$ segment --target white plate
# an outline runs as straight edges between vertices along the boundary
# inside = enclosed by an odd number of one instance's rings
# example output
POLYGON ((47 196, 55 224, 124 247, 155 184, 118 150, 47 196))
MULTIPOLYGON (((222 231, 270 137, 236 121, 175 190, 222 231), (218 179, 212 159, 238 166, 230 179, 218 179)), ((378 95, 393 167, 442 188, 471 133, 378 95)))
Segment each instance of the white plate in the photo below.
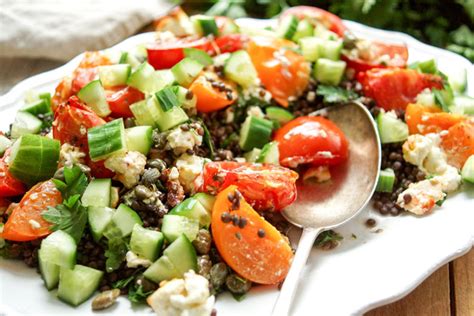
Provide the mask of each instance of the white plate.
MULTIPOLYGON (((332 251, 313 250, 303 275, 293 310, 293 315, 341 315, 360 314, 373 308, 396 300, 407 294, 439 267, 468 251, 474 243, 474 188, 470 187, 468 192, 465 187, 462 192, 451 195, 443 206, 437 209, 434 214, 421 218, 410 215, 381 217, 369 208, 338 231, 345 237, 341 246, 332 251), (369 216, 377 219, 377 227, 370 230, 363 225, 369 216), (382 229, 376 234, 375 229, 382 229)), ((58 300, 53 292, 49 293, 43 286, 40 276, 20 262, 0 260, 0 314, 27 314, 96 315, 91 312, 89 302, 74 309, 58 300)), ((451 67, 463 67, 467 69, 470 80, 469 92, 474 93, 474 68, 469 61, 453 53, 423 44, 404 34, 373 29, 357 23, 346 21, 346 25, 358 35, 389 41, 402 41, 408 44, 411 61, 435 58, 442 70, 451 67)), ((78 56, 63 67, 35 76, 21 82, 8 93, 0 98, 0 129, 5 130, 12 121, 16 110, 21 104, 24 92, 30 89, 51 91, 61 78, 73 70, 82 57, 78 56)), ((270 287, 258 287, 251 292, 243 302, 237 302, 228 295, 219 296, 217 304, 218 315, 269 315, 277 295, 277 289, 270 287)), ((151 312, 148 308, 133 308, 125 298, 120 298, 119 303, 107 312, 116 315, 132 314, 149 316, 151 312)), ((152 32, 135 36, 117 45, 115 49, 124 49, 132 45, 149 41, 153 38, 152 32)), ((242 19, 240 23, 251 26, 263 26, 272 22, 263 20, 242 19)))

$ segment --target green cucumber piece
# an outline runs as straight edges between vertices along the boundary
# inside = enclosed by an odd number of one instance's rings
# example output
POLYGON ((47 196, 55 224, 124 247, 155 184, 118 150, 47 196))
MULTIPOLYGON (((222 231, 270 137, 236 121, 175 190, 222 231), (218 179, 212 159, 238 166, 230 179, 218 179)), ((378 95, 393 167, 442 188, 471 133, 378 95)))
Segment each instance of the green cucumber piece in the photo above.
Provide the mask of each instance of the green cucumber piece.
POLYGON ((0 135, 0 156, 4 154, 6 150, 7 149, 12 146, 12 141, 10 139, 3 135, 0 135))
POLYGON ((462 180, 474 184, 474 155, 471 155, 466 161, 462 169, 461 174, 462 180))
POLYGON ((416 101, 419 105, 420 104, 427 106, 436 106, 434 95, 430 90, 423 90, 423 91, 419 93, 416 97, 416 101))
POLYGON ((292 39, 292 38, 295 34, 297 30, 298 23, 298 19, 293 15, 289 15, 284 18, 281 21, 277 28, 276 33, 278 37, 286 39, 292 39))
POLYGON ((88 185, 82 196, 81 201, 84 206, 89 206, 106 207, 110 205, 111 180, 112 179, 107 179, 93 179, 88 185))
POLYGON ((170 110, 174 107, 178 107, 180 105, 179 102, 177 95, 177 88, 176 86, 174 87, 167 87, 155 93, 155 96, 158 101, 158 103, 163 111, 166 112, 170 110))
POLYGON ((234 81, 244 88, 254 85, 258 78, 256 70, 252 62, 248 53, 243 50, 233 52, 230 57, 226 62, 224 68, 224 73, 226 77, 234 81))
POLYGON ((24 135, 31 134, 35 134, 39 133, 42 127, 43 122, 34 115, 27 112, 18 111, 16 115, 13 123, 11 129, 11 134, 12 138, 16 139, 24 135))
POLYGON ((50 105, 47 100, 43 99, 39 99, 41 100, 33 101, 35 102, 25 104, 20 110, 20 111, 25 112, 27 112, 34 115, 42 114, 51 113, 51 109, 50 105))
POLYGON ((119 64, 113 65, 99 66, 98 68, 99 78, 102 84, 106 87, 110 87, 122 85, 125 85, 131 72, 131 66, 127 64, 121 63, 119 64))
POLYGON ((130 246, 131 251, 140 257, 147 259, 151 261, 155 261, 158 257, 163 245, 164 238, 163 233, 156 231, 144 228, 137 224, 135 224, 131 233, 130 246))
POLYGON ((45 262, 67 268, 73 268, 76 262, 76 252, 77 246, 75 240, 67 233, 61 230, 57 230, 51 234, 42 241, 40 250, 42 255, 42 260, 45 262))
POLYGON ((171 68, 171 72, 172 72, 174 76, 176 81, 181 85, 185 87, 189 87, 196 77, 197 77, 204 67, 201 63, 192 59, 186 57, 179 62, 171 68))
POLYGON ((474 115, 474 98, 465 95, 461 95, 459 96, 454 97, 453 103, 454 104, 450 106, 450 112, 457 113, 457 114, 474 115))
POLYGON ((159 283, 164 280, 170 280, 176 278, 182 277, 184 273, 180 273, 175 266, 167 256, 162 256, 155 262, 151 266, 147 268, 143 274, 146 278, 154 282, 159 283))
POLYGON ((158 114, 156 118, 154 117, 155 124, 161 131, 165 131, 183 123, 190 119, 181 107, 174 107, 167 111, 164 111, 156 98, 157 97, 152 97, 149 102, 148 106, 155 109, 153 110, 158 114))
POLYGON ((258 163, 267 163, 272 164, 279 165, 279 152, 278 143, 274 141, 269 143, 268 143, 262 148, 261 152, 256 161, 258 163))
POLYGON ((219 31, 214 17, 202 15, 195 15, 191 17, 191 21, 193 22, 195 30, 199 34, 206 36, 211 34, 217 36, 219 33, 219 31))
POLYGON ((294 119, 294 115, 290 112, 280 107, 276 107, 272 106, 266 108, 266 115, 270 120, 274 120, 283 125, 294 119))
POLYGON ((248 116, 242 125, 240 133, 240 137, 239 144, 241 148, 245 151, 249 151, 255 148, 261 148, 270 141, 273 125, 271 121, 254 116, 248 116))
POLYGON ((131 86, 139 90, 144 93, 151 93, 155 92, 155 83, 156 79, 155 70, 151 65, 146 62, 141 63, 134 72, 130 74, 127 81, 127 85, 131 86))
POLYGON ((177 85, 177 89, 176 94, 179 102, 182 108, 187 109, 192 109, 196 107, 197 99, 195 95, 187 89, 183 87, 177 85))
POLYGON ((223 26, 222 25, 219 31, 220 35, 227 35, 231 34, 240 33, 240 29, 238 25, 231 19, 227 19, 223 26))
POLYGON ((306 61, 315 62, 320 56, 321 58, 320 47, 321 47, 323 42, 324 41, 319 38, 313 37, 307 37, 299 39, 299 44, 301 48, 302 54, 306 61))
POLYGON ((449 112, 449 106, 453 104, 454 98, 454 94, 450 86, 446 84, 442 90, 435 89, 431 89, 434 96, 435 104, 441 108, 444 112, 449 112))
POLYGON ((185 57, 188 57, 199 62, 200 63, 204 66, 209 66, 213 64, 213 60, 211 56, 204 51, 200 49, 192 48, 185 48, 183 49, 185 57))
POLYGON ((59 282, 60 266, 56 264, 45 261, 43 258, 42 250, 40 249, 38 252, 38 263, 41 276, 47 289, 50 290, 56 288, 59 282))
POLYGON ((436 62, 434 59, 430 59, 423 61, 419 62, 415 62, 409 65, 408 68, 416 70, 422 73, 425 73, 434 74, 438 73, 438 70, 436 62))
POLYGON ((323 84, 332 85, 338 85, 341 81, 347 64, 343 61, 336 61, 324 58, 319 58, 316 63, 313 73, 316 80, 323 84))
POLYGON ((92 235, 95 241, 99 241, 102 237, 107 227, 110 223, 115 212, 116 211, 108 207, 100 206, 88 206, 88 220, 92 235))
POLYGON ((212 213, 212 211, 215 201, 215 196, 205 193, 201 192, 199 193, 197 193, 192 197, 199 201, 204 208, 210 213, 212 213))
POLYGON ((58 298, 65 302, 74 306, 78 306, 92 296, 97 289, 103 276, 104 272, 88 267, 80 265, 76 265, 73 269, 61 268, 60 273, 60 277, 58 291, 58 298))
POLYGON ((155 122, 158 118, 159 114, 157 110, 152 101, 153 97, 148 99, 137 102, 131 105, 130 109, 134 116, 135 120, 138 125, 157 127, 155 122))
POLYGON ((136 126, 126 129, 125 130, 127 146, 128 150, 133 151, 137 151, 147 156, 152 146, 152 138, 153 128, 150 126, 136 126))
POLYGON ((323 40, 337 40, 339 39, 339 35, 331 31, 321 24, 317 24, 317 26, 315 27, 313 35, 318 38, 322 39, 323 40))
POLYGON ((259 157, 262 150, 262 149, 257 148, 253 148, 252 150, 244 154, 244 158, 245 158, 247 162, 256 162, 259 157))
POLYGON ((211 220, 211 212, 206 209, 196 198, 190 197, 185 200, 173 208, 168 214, 173 215, 177 215, 186 217, 198 221, 201 227, 209 227, 211 220))
POLYGON ((114 154, 122 152, 127 149, 126 144, 125 130, 123 120, 124 119, 120 118, 109 122, 103 125, 90 128, 87 133, 89 149, 89 154, 92 161, 104 160, 114 154))
POLYGON ((393 170, 394 169, 388 168, 384 170, 381 170, 379 176, 376 188, 377 193, 378 192, 387 192, 389 193, 393 191, 393 188, 395 180, 395 174, 393 170))
POLYGON ((124 204, 120 204, 112 218, 113 223, 118 227, 121 232, 123 237, 130 235, 132 231, 135 224, 144 225, 139 215, 131 208, 124 204))
POLYGON ((311 37, 313 36, 314 30, 313 25, 306 19, 302 19, 304 20, 299 21, 296 31, 292 38, 293 42, 297 42, 301 39, 307 37, 311 37))
POLYGON ((39 93, 33 90, 30 90, 25 93, 24 103, 27 104, 34 103, 40 100, 44 100, 46 104, 50 110, 51 112, 51 94, 48 92, 43 92, 39 93))
POLYGON ((94 80, 89 83, 80 90, 77 95, 80 99, 88 105, 98 115, 102 117, 108 116, 111 112, 110 108, 107 101, 105 91, 100 80, 94 80))
POLYGON ((37 135, 24 135, 17 140, 13 145, 10 157, 9 170, 12 175, 17 179, 29 185, 33 185, 41 181, 50 179, 56 171, 58 165, 60 146, 59 141, 50 138, 37 135))
POLYGON ((401 120, 397 118, 396 114, 392 112, 380 112, 376 120, 380 138, 382 144, 391 143, 395 143, 405 141, 408 137, 409 133, 407 124, 401 120))
POLYGON ((196 238, 199 230, 199 221, 195 219, 177 215, 172 215, 168 214, 163 217, 163 221, 161 230, 168 241, 171 242, 175 241, 181 234, 185 234, 188 239, 192 241, 196 238))
POLYGON ((321 44, 321 46, 319 46, 319 57, 321 58, 325 58, 331 60, 336 61, 340 60, 341 53, 343 46, 343 41, 341 40, 334 40, 336 41, 328 40, 323 40, 321 44))
POLYGON ((156 92, 166 87, 172 86, 175 82, 175 78, 173 74, 170 69, 167 69, 163 70, 159 70, 155 71, 152 77, 153 82, 153 86, 152 90, 154 90, 150 93, 156 92))
POLYGON ((448 77, 448 81, 451 87, 455 93, 461 94, 465 92, 467 88, 467 71, 465 68, 453 67, 446 70, 448 71, 443 71, 447 76, 448 77))

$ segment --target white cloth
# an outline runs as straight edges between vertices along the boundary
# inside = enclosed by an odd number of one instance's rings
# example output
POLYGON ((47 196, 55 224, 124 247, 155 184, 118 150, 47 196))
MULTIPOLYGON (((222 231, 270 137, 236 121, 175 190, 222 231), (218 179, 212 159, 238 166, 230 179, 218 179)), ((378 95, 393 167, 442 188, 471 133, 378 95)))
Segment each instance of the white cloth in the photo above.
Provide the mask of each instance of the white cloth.
POLYGON ((173 6, 169 1, 163 0, 0 0, 0 57, 13 57, 46 58, 60 60, 67 60, 86 50, 97 50, 109 47, 117 43, 136 32, 155 18, 166 13, 173 6))

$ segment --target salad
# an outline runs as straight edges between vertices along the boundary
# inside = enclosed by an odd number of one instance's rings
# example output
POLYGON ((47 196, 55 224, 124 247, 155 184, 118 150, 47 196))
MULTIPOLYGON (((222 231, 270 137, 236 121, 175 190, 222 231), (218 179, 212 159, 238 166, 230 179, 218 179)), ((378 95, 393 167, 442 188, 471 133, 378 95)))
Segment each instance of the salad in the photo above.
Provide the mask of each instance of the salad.
MULTIPOLYGON (((133 303, 147 303, 159 315, 215 315, 214 302, 219 293, 227 291, 240 301, 253 285, 279 285, 285 278, 295 253, 287 237, 289 226, 279 212, 297 199, 296 181, 319 186, 331 180, 331 172, 346 162, 351 150, 344 133, 328 119, 312 112, 335 104, 356 101, 365 104, 377 123, 383 154, 381 172, 372 206, 385 216, 408 212, 419 216, 430 213, 465 182, 474 181, 474 99, 466 95, 467 75, 465 68, 445 75, 432 59, 408 64, 407 46, 357 38, 338 17, 319 8, 299 6, 283 12, 275 28, 243 28, 227 17, 189 16, 178 7, 156 22, 156 40, 125 51, 86 52, 78 67, 58 84, 54 92, 29 92, 8 131, 0 134, 0 253, 4 258, 19 259, 38 269, 46 288, 67 304, 78 306, 93 296, 92 310, 100 310, 112 306, 120 295, 126 295, 133 303)), ((318 244, 330 249, 339 236, 329 230, 318 239, 318 244)))

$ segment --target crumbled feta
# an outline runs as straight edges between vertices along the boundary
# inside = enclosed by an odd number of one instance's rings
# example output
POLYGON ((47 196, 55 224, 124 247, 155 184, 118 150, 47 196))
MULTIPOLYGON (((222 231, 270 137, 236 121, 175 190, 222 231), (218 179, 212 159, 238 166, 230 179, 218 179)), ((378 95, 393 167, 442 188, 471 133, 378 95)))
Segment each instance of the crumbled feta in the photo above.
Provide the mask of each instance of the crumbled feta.
POLYGON ((125 152, 111 156, 105 160, 105 167, 115 172, 116 174, 115 179, 123 183, 126 188, 130 188, 137 184, 139 180, 140 176, 144 171, 146 163, 146 156, 139 152, 133 151, 125 152))
POLYGON ((176 167, 179 172, 179 181, 184 188, 186 192, 193 192, 194 188, 194 180, 202 173, 204 162, 204 158, 194 155, 182 154, 176 162, 176 167))
POLYGON ((62 166, 67 167, 71 167, 76 164, 84 164, 85 154, 84 152, 80 151, 80 149, 67 143, 65 143, 61 146, 60 150, 60 154, 59 165, 62 166))
POLYGON ((215 297, 209 293, 209 283, 207 279, 191 270, 184 274, 184 279, 174 279, 168 282, 163 282, 160 288, 147 298, 147 302, 158 316, 210 316, 215 301, 215 297))
POLYGON ((250 106, 247 110, 247 115, 250 116, 254 116, 260 118, 264 118, 265 114, 263 112, 260 107, 256 106, 250 106))
POLYGON ((200 146, 202 143, 202 136, 197 133, 194 129, 190 129, 187 131, 182 130, 179 126, 175 128, 168 134, 166 139, 170 148, 174 150, 172 151, 177 155, 184 153, 188 150, 192 150, 196 146, 200 146))
POLYGON ((41 227, 40 223, 35 220, 31 219, 27 222, 29 222, 31 228, 34 230, 41 228, 41 227))
POLYGON ((444 193, 440 184, 437 180, 433 179, 430 179, 410 184, 408 188, 398 196, 397 204, 402 207, 406 210, 417 215, 422 215, 430 213, 436 202, 441 200, 445 197, 445 193, 444 193), (406 195, 410 195, 411 199, 409 203, 405 203, 404 196, 406 195))
POLYGON ((137 268, 141 266, 144 267, 148 267, 153 263, 149 260, 144 258, 141 258, 131 251, 129 251, 126 253, 126 257, 127 267, 130 268, 137 268))
POLYGON ((177 180, 179 180, 179 172, 177 168, 176 167, 172 167, 170 170, 168 177, 168 179, 172 181, 177 180))
POLYGON ((426 158, 430 153, 433 147, 437 146, 439 143, 439 137, 436 137, 436 134, 432 134, 424 135, 416 134, 414 135, 410 135, 407 140, 403 145, 403 153, 405 161, 420 167, 423 168, 423 163, 426 158))
POLYGON ((435 100, 434 95, 429 88, 426 88, 420 93, 416 96, 416 103, 421 104, 427 106, 435 106, 435 100))
POLYGON ((159 42, 163 42, 172 41, 176 39, 176 37, 173 31, 169 30, 162 30, 164 31, 156 32, 156 40, 159 42))
POLYGON ((231 54, 229 53, 223 53, 225 54, 220 54, 213 58, 213 63, 215 67, 223 67, 228 59, 230 58, 231 54))
POLYGON ((304 182, 305 181, 309 179, 313 179, 317 182, 319 183, 328 181, 332 178, 331 177, 330 171, 328 166, 319 166, 315 167, 311 167, 304 173, 303 177, 304 182))
POLYGON ((270 102, 272 98, 272 94, 267 90, 263 89, 260 85, 260 81, 258 78, 257 81, 246 88, 242 90, 242 95, 245 100, 250 100, 252 97, 260 99, 266 102, 270 102))

